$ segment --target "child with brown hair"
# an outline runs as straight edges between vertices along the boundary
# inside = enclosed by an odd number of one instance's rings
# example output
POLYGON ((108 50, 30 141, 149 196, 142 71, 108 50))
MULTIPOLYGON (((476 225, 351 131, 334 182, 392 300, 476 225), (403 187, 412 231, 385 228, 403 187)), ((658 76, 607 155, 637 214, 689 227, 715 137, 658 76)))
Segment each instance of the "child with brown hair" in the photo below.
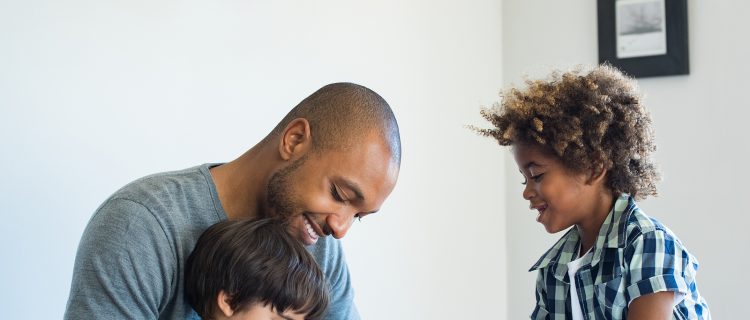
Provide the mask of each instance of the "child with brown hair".
POLYGON ((246 220, 226 220, 213 225, 203 232, 187 260, 185 272, 185 291, 187 301, 201 319, 274 320, 322 319, 329 303, 328 284, 314 259, 301 244, 289 235, 282 223, 272 219, 246 220))
POLYGON ((650 116, 642 104, 634 81, 611 66, 603 65, 588 71, 555 72, 546 80, 527 81, 527 88, 511 88, 503 93, 501 104, 494 110, 483 110, 482 115, 495 126, 491 129, 477 129, 481 134, 494 138, 503 146, 511 146, 517 165, 524 178, 523 198, 528 201, 532 210, 538 211, 537 219, 550 234, 568 229, 564 236, 540 258, 530 271, 538 270, 536 289, 536 306, 531 315, 532 319, 710 319, 709 309, 696 284, 697 261, 670 230, 638 208, 635 201, 655 195, 659 175, 650 157, 654 147, 650 116))

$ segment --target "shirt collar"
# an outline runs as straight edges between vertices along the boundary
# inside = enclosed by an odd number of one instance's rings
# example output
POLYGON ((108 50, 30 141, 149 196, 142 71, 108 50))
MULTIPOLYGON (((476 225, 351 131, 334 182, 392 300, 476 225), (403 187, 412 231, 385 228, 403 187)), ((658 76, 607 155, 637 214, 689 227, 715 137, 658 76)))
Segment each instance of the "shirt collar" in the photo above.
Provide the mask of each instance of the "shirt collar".
MULTIPOLYGON (((621 194, 616 200, 614 205, 601 227, 596 242, 592 248, 593 254, 591 258, 590 264, 593 265, 599 262, 601 258, 603 250, 614 248, 625 248, 627 221, 630 215, 636 208, 634 199, 627 194, 621 194)), ((568 232, 533 265, 529 271, 545 268, 551 265, 556 265, 555 277, 562 281, 567 272, 567 264, 577 258, 575 256, 578 251, 580 237, 577 228, 571 227, 568 232)))
POLYGON ((553 272, 558 280, 563 281, 567 272, 567 264, 575 259, 578 251, 580 237, 576 227, 572 227, 567 231, 563 237, 559 239, 555 245, 551 248, 531 267, 529 271, 533 271, 539 269, 546 268, 551 265, 554 269, 553 272))

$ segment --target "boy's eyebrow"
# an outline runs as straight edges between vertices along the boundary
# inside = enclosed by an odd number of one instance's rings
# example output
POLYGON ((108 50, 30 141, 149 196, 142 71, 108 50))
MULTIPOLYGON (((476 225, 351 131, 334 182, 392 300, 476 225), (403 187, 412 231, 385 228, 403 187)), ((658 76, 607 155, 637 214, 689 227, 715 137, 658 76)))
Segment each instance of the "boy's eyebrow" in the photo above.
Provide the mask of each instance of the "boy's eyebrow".
POLYGON ((533 161, 529 161, 523 168, 525 169, 529 169, 530 167, 535 166, 539 167, 540 165, 533 161))

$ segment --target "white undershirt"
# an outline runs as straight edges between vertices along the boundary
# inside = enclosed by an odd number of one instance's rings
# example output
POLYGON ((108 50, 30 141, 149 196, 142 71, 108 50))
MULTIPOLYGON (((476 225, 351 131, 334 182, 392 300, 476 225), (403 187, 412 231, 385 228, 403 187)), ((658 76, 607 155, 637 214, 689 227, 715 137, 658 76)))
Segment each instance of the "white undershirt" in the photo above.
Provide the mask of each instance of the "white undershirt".
MULTIPOLYGON (((585 254, 567 264, 570 284, 570 293, 571 299, 572 319, 575 320, 582 320, 584 319, 581 307, 577 293, 577 288, 575 280, 575 274, 580 268, 582 263, 583 257, 591 251, 591 247, 585 254)), ((580 245, 576 255, 580 250, 580 245)))

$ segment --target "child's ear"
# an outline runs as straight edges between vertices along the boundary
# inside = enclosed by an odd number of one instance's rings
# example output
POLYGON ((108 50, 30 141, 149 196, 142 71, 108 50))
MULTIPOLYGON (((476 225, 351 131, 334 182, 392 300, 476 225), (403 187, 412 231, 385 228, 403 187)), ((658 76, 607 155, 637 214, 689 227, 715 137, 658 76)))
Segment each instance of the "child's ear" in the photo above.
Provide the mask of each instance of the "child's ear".
POLYGON ((603 184, 608 170, 606 169, 602 166, 598 166, 591 170, 591 174, 589 178, 589 184, 598 184, 602 183, 603 184))
POLYGON ((303 118, 298 118, 291 121, 286 127, 282 134, 279 143, 279 151, 280 155, 283 160, 290 160, 296 155, 301 155, 310 147, 311 141, 311 129, 308 120, 303 118))
POLYGON ((217 299, 217 303, 220 310, 225 317, 230 317, 233 315, 233 311, 231 307, 229 302, 230 296, 223 290, 221 290, 218 295, 217 299))

